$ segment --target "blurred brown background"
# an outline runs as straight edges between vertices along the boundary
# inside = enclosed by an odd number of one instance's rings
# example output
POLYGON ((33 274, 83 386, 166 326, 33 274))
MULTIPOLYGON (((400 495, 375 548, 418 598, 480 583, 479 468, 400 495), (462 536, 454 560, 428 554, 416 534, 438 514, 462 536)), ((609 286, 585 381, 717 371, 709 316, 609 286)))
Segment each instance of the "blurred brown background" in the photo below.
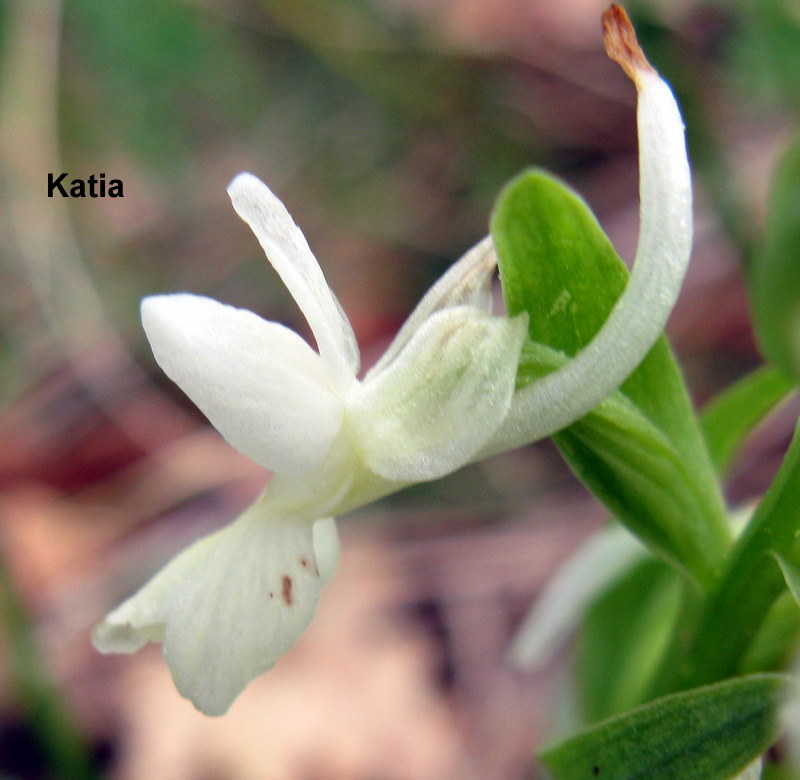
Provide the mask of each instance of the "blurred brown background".
MULTIPOLYGON (((281 196, 307 236, 356 330, 366 366, 374 361, 427 286, 485 231, 494 196, 506 180, 529 164, 553 170, 585 196, 627 261, 635 250, 638 202, 633 88, 602 52, 599 18, 606 0, 0 0, 0 250, 3 260, 0 440, 0 776, 213 779, 502 780, 537 776, 531 748, 554 732, 563 664, 533 675, 509 668, 504 657, 508 641, 542 583, 577 543, 602 522, 603 512, 572 478, 547 443, 495 458, 435 484, 418 487, 341 521, 343 559, 309 632, 271 673, 252 684, 223 719, 206 719, 177 695, 156 647, 132 657, 100 657, 88 643, 90 626, 189 541, 232 519, 261 489, 268 475, 227 446, 154 364, 138 322, 138 301, 145 294, 186 290, 247 307, 308 334, 307 325, 228 202, 224 186, 241 169, 260 175, 281 196), (125 199, 47 199, 47 172, 123 179, 125 199)), ((800 10, 792 0, 640 1, 628 5, 646 52, 677 91, 685 113, 696 176, 697 238, 691 275, 671 324, 671 334, 698 403, 758 362, 748 319, 742 272, 759 239, 774 159, 793 133, 800 97, 800 10)), ((755 440, 739 463, 729 496, 738 503, 762 491, 790 432, 786 418, 776 417, 755 440)))

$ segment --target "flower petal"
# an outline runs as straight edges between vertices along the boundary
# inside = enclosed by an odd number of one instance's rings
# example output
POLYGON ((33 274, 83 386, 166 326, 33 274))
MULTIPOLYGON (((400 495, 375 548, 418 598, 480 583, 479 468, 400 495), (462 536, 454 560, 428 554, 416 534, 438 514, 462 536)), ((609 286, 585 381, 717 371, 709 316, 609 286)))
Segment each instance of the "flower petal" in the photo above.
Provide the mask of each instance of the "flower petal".
POLYGON ((260 499, 231 525, 197 542, 180 554, 137 593, 110 614, 94 629, 93 645, 103 653, 134 652, 147 641, 163 641, 163 651, 179 692, 207 715, 222 715, 250 680, 268 670, 295 642, 312 618, 320 590, 312 543, 312 523, 272 517, 264 500, 260 499))
POLYGON ((428 291, 408 318, 384 354, 365 376, 367 380, 381 371, 393 361, 424 321, 434 313, 442 309, 462 305, 469 305, 491 313, 491 278, 497 266, 497 258, 491 237, 487 236, 461 257, 428 291))
POLYGON ((363 384, 350 402, 350 419, 368 467, 382 477, 400 482, 436 479, 459 468, 498 428, 510 405, 521 346, 526 334, 527 318, 523 316, 512 319, 493 317, 468 305, 442 310, 430 316, 414 334, 404 349, 387 368, 363 384))
POLYGON ((235 308, 204 297, 187 294, 147 297, 142 303, 142 320, 156 360, 168 376, 180 386, 231 444, 259 464, 276 471, 303 473, 315 467, 323 458, 340 428, 343 412, 342 402, 332 391, 320 358, 298 335, 281 325, 265 321, 252 312, 235 308))
POLYGON ((235 210, 254 232, 267 256, 305 316, 312 330, 321 356, 336 386, 341 389, 350 388, 359 369, 359 351, 352 327, 327 283, 319 266, 302 232, 294 222, 283 204, 264 183, 250 173, 242 173, 235 177, 227 189, 235 210))

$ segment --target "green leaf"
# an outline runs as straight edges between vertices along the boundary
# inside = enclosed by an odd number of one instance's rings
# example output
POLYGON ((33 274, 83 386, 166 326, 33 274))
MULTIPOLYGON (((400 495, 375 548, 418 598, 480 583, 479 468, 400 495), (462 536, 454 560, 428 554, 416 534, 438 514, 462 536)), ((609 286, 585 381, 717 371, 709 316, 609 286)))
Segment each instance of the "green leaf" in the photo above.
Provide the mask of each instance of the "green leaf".
POLYGON ((800 604, 800 565, 793 561, 788 560, 786 557, 778 552, 773 551, 773 556, 776 560, 780 568, 789 591, 797 604, 800 604))
POLYGON ((544 750, 540 755, 558 780, 587 780, 598 778, 664 780, 676 778, 702 778, 706 780, 728 780, 768 747, 776 738, 779 730, 775 710, 785 692, 789 678, 779 675, 752 675, 664 697, 625 714, 609 719, 556 746, 544 750))
POLYGON ((771 672, 788 668, 795 657, 800 633, 800 611, 797 603, 789 591, 785 591, 774 602, 739 667, 741 674, 747 674, 758 672, 771 672))
MULTIPOLYGON (((574 472, 617 517, 662 557, 688 571, 699 583, 711 583, 728 547, 728 534, 722 497, 681 376, 665 340, 660 339, 615 396, 582 420, 553 437, 574 472)), ((492 233, 497 249, 503 290, 509 313, 529 312, 529 343, 523 350, 517 386, 530 382, 584 347, 602 325, 625 286, 628 272, 586 204, 573 192, 541 171, 529 171, 516 178, 500 195, 492 220, 492 233)))
POLYGON ((750 289, 756 334, 763 353, 774 365, 796 380, 800 379, 800 138, 781 159, 777 169, 768 219, 766 240, 761 252, 755 256, 750 271, 750 289))
POLYGON ((767 763, 763 768, 761 776, 761 780, 797 780, 797 773, 795 768, 788 765, 785 761, 780 764, 767 763))
POLYGON ((636 566, 597 600, 587 613, 579 638, 577 658, 577 673, 583 715, 588 724, 632 708, 643 701, 650 682, 668 642, 678 610, 682 584, 674 570, 659 561, 647 560, 636 566))
POLYGON ((683 683, 698 684, 724 678, 735 673, 775 600, 786 589, 786 581, 776 559, 780 559, 794 567, 800 566, 800 425, 798 425, 792 442, 775 479, 762 499, 750 522, 738 541, 717 587, 712 594, 696 636, 688 667, 683 678, 683 683))
MULTIPOLYGON (((701 581, 707 569, 702 544, 702 534, 705 528, 692 487, 690 475, 680 453, 627 396, 618 391, 603 402, 588 415, 554 438, 576 474, 630 530, 663 558, 701 581), (599 448, 603 448, 603 459, 595 456, 599 448), (689 522, 694 517, 700 518, 696 524, 689 522)), ((528 342, 523 348, 516 383, 521 386, 563 365, 569 357, 544 345, 528 342)))
POLYGON ((718 472, 725 474, 745 439, 762 420, 793 388, 793 383, 780 372, 770 367, 762 367, 741 379, 712 400, 703 411, 701 425, 712 460, 718 472))

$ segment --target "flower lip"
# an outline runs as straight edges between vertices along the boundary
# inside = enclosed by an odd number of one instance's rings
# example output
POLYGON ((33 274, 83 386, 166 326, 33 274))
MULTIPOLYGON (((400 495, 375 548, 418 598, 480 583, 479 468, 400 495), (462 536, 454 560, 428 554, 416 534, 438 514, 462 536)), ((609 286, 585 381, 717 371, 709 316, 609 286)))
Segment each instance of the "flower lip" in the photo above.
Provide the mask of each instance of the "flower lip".
POLYGON ((269 503, 261 498, 231 524, 193 544, 165 566, 147 585, 107 616, 94 632, 93 642, 100 652, 134 652, 148 641, 163 641, 163 651, 178 690, 205 714, 222 716, 247 683, 273 666, 303 632, 313 616, 321 585, 315 559, 312 524, 273 515, 269 503))

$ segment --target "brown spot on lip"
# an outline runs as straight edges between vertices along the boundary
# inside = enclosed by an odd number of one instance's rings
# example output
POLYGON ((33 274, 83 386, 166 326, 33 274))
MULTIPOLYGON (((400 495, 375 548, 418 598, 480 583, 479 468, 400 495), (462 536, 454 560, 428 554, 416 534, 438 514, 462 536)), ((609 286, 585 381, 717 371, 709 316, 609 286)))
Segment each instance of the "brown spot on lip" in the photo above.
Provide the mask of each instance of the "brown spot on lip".
POLYGON ((642 71, 655 72, 647 60, 639 44, 634 29, 626 12, 620 5, 612 4, 602 15, 603 34, 606 53, 610 58, 618 63, 639 88, 642 71))
POLYGON ((300 565, 304 568, 309 570, 313 572, 313 574, 319 576, 319 572, 316 565, 312 565, 306 557, 301 557, 299 560, 300 565))
POLYGON ((284 575, 282 578, 282 597, 287 606, 292 606, 294 599, 292 591, 293 586, 293 582, 290 576, 284 575))

